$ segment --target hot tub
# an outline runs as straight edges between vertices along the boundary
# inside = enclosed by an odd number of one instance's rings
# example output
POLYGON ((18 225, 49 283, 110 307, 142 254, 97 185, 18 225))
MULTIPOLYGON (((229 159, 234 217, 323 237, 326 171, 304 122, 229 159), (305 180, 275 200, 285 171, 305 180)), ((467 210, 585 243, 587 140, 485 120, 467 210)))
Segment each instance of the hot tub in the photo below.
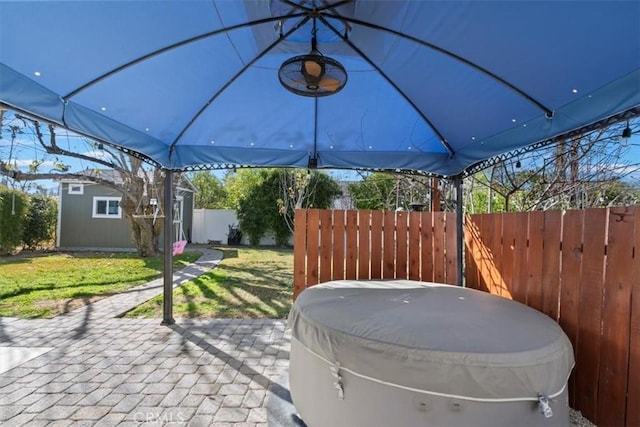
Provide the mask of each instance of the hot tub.
POLYGON ((454 286, 403 280, 389 281, 335 281, 314 286, 301 293, 290 312, 289 323, 292 332, 289 377, 292 400, 300 416, 309 427, 490 426, 569 426, 567 381, 574 362, 571 343, 558 325, 547 316, 522 304, 483 292, 454 286))

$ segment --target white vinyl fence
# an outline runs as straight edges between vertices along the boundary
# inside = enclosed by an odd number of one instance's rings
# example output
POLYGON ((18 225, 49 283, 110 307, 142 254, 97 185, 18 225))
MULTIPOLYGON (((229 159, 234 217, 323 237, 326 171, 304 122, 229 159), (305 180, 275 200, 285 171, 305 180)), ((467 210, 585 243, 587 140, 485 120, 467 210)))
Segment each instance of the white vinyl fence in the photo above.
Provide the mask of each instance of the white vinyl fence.
MULTIPOLYGON (((235 210, 198 209, 194 209, 193 216, 193 226, 192 243, 201 244, 227 244, 230 227, 238 227, 238 219, 235 210)), ((271 236, 265 236, 260 240, 260 245, 275 245, 275 239, 271 236)), ((248 239, 246 235, 242 236, 241 244, 248 245, 248 239)))

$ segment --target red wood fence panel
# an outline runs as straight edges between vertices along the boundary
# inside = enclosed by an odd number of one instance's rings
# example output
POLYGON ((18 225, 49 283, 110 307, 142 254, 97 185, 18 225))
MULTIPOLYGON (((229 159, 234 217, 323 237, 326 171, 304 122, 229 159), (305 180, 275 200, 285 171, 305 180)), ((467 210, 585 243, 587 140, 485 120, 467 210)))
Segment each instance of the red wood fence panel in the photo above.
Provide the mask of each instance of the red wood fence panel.
POLYGON ((542 299, 542 311, 554 320, 559 321, 559 315, 560 265, 561 243, 562 217, 563 212, 558 211, 550 211, 545 213, 545 221, 543 235, 543 271, 542 284, 543 288, 542 299))
MULTIPOLYGON (((561 263, 562 269, 560 275, 560 298, 559 323, 572 343, 574 349, 577 349, 578 331, 578 322, 579 308, 578 303, 581 278, 582 252, 582 230, 583 220, 582 211, 572 210, 565 212, 563 220, 561 263)), ((574 407, 575 389, 575 369, 569 381, 569 389, 570 405, 574 407)))
MULTIPOLYGON (((345 278, 345 223, 346 219, 345 215, 345 211, 339 210, 333 211, 333 240, 332 263, 333 270, 332 275, 332 280, 340 280, 345 278)), ((296 213, 302 211, 296 211, 296 213)))
POLYGON ((421 212, 420 231, 421 257, 421 278, 423 281, 430 282, 434 281, 434 269, 433 256, 434 258, 433 219, 434 215, 430 212, 421 212))
POLYGON ((383 261, 382 278, 389 279, 395 278, 395 238, 395 212, 386 211, 384 212, 383 239, 383 261))
POLYGON ((433 254, 434 282, 441 283, 445 283, 445 237, 445 219, 444 215, 434 215, 433 220, 433 254))
POLYGON ((409 279, 455 284, 457 280, 457 263, 455 215, 450 213, 374 211, 364 210, 309 210, 296 210, 294 245, 294 298, 307 287, 330 280, 351 279, 409 279))
POLYGON ((582 264, 578 322, 579 336, 577 347, 574 347, 576 363, 575 373, 576 387, 574 406, 580 408, 584 416, 591 420, 597 419, 597 404, 601 334, 602 311, 607 221, 607 209, 589 209, 584 212, 582 264))
POLYGON ((541 255, 543 250, 544 212, 538 211, 536 212, 530 212, 528 216, 529 220, 528 225, 528 252, 526 274, 526 304, 539 311, 542 311, 543 267, 543 259, 541 255))
POLYGON ((307 222, 307 210, 298 210, 295 212, 294 225, 296 231, 294 234, 294 276, 293 281, 294 291, 294 296, 297 296, 307 286, 306 273, 306 261, 307 254, 306 250, 307 246, 306 238, 307 222))
POLYGON ((358 213, 358 263, 357 261, 358 279, 362 280, 366 280, 370 278, 370 255, 371 251, 370 244, 370 216, 369 218, 370 211, 359 210, 358 213))
POLYGON ((482 277, 481 288, 479 288, 494 294, 498 294, 496 287, 496 283, 498 283, 497 274, 494 270, 497 269, 497 264, 496 255, 493 251, 494 228, 496 225, 496 220, 497 216, 492 216, 486 215, 481 218, 481 221, 473 220, 481 227, 478 233, 479 237, 477 244, 479 245, 480 261, 482 264, 480 270, 482 277))
POLYGON ((356 279, 357 273, 357 211, 350 210, 346 212, 346 273, 345 278, 351 280, 356 279))
MULTIPOLYGON (((606 421, 606 425, 624 425, 627 408, 626 395, 627 391, 630 323, 633 255, 635 211, 633 208, 611 208, 609 212, 607 249, 604 291, 602 342, 600 356, 598 407, 598 417, 597 424, 605 425, 600 420, 606 421)), ((637 404, 633 410, 638 410, 637 404)), ((636 377, 633 381, 639 381, 636 377)))
POLYGON ((634 254, 634 262, 631 269, 632 287, 632 303, 630 317, 630 335, 629 344, 630 350, 629 361, 627 401, 626 422, 626 426, 640 426, 640 317, 640 207, 636 205, 635 213, 634 254))
POLYGON ((332 212, 329 210, 323 210, 319 212, 320 226, 320 244, 319 249, 320 253, 319 282, 323 282, 330 281, 332 276, 332 261, 333 241, 332 237, 333 231, 333 225, 332 212))
POLYGON ((458 277, 457 244, 456 235, 457 231, 456 222, 456 214, 452 212, 444 212, 445 231, 444 235, 445 241, 444 243, 445 247, 444 255, 445 267, 445 278, 443 282, 449 284, 456 285, 458 282, 457 275, 458 277))
POLYGON ((464 242, 466 250, 464 254, 465 258, 465 268, 466 266, 465 274, 468 279, 468 283, 467 286, 477 289, 481 289, 480 286, 481 280, 479 267, 472 261, 480 258, 479 247, 481 236, 480 238, 479 231, 482 226, 475 226, 471 223, 471 219, 468 215, 465 219, 466 226, 464 236, 464 242))
POLYGON ((307 287, 319 283, 318 267, 319 247, 319 211, 311 209, 307 215, 307 235, 306 239, 307 245, 307 287))
POLYGON ((491 230, 491 236, 488 241, 489 244, 488 249, 492 263, 490 267, 490 284, 491 293, 507 297, 510 297, 506 285, 504 278, 504 271, 502 270, 503 260, 502 251, 503 253, 503 236, 502 232, 503 228, 503 215, 490 216, 491 230))
POLYGON ((382 232, 383 228, 383 211, 371 211, 371 264, 371 278, 382 278, 382 258, 383 236, 382 232))
POLYGON ((527 294, 527 282, 526 273, 528 258, 528 238, 529 214, 523 215, 514 215, 513 221, 514 225, 513 254, 513 274, 512 295, 515 300, 526 304, 527 294))
POLYGON ((408 246, 408 278, 412 280, 420 280, 421 276, 421 267, 420 263, 421 259, 421 250, 420 246, 421 242, 421 234, 420 232, 422 212, 410 212, 409 215, 408 246))
POLYGON ((500 271, 504 283, 503 290, 503 295, 513 299, 513 274, 515 227, 515 214, 511 213, 503 214, 502 221, 502 248, 501 261, 502 263, 500 271))
POLYGON ((395 278, 400 279, 407 279, 408 277, 408 231, 408 212, 397 212, 395 216, 396 222, 396 237, 395 241, 396 247, 396 257, 394 265, 395 267, 395 278))

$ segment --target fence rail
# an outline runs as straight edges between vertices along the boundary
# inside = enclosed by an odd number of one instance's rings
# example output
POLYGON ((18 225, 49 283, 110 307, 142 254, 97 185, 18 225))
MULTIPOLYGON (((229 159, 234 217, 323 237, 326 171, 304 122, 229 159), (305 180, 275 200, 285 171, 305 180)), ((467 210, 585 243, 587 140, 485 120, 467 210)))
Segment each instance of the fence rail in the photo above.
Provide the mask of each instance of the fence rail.
MULTIPOLYGON (((640 206, 622 208, 474 215, 465 218, 465 281, 468 286, 522 302, 548 315, 559 323, 573 344, 576 366, 569 381, 571 405, 599 426, 640 426, 640 276, 640 206)), ((350 279, 404 278, 453 284, 457 283, 455 224, 455 215, 451 213, 358 211, 300 210, 296 212, 294 262, 294 296, 306 287, 331 280, 350 279)))

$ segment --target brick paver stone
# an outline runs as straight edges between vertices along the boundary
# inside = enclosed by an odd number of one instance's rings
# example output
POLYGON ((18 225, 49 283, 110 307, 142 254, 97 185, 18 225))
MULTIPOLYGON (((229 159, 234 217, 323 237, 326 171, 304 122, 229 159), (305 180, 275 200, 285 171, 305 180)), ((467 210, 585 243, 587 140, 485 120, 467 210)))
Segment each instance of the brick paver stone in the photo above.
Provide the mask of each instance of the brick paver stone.
POLYGON ((143 398, 143 395, 126 395, 118 404, 113 407, 112 412, 116 413, 121 412, 131 412, 135 408, 136 408, 143 398))
POLYGON ((246 421, 249 413, 249 409, 241 408, 220 408, 214 417, 214 422, 239 422, 246 421))
POLYGON ((78 409, 74 406, 68 406, 56 405, 36 414, 35 419, 58 420, 68 420, 71 416, 78 409))
POLYGON ((98 420, 111 411, 112 408, 105 406, 90 406, 86 407, 81 407, 74 413, 70 417, 70 419, 77 420, 98 420))

